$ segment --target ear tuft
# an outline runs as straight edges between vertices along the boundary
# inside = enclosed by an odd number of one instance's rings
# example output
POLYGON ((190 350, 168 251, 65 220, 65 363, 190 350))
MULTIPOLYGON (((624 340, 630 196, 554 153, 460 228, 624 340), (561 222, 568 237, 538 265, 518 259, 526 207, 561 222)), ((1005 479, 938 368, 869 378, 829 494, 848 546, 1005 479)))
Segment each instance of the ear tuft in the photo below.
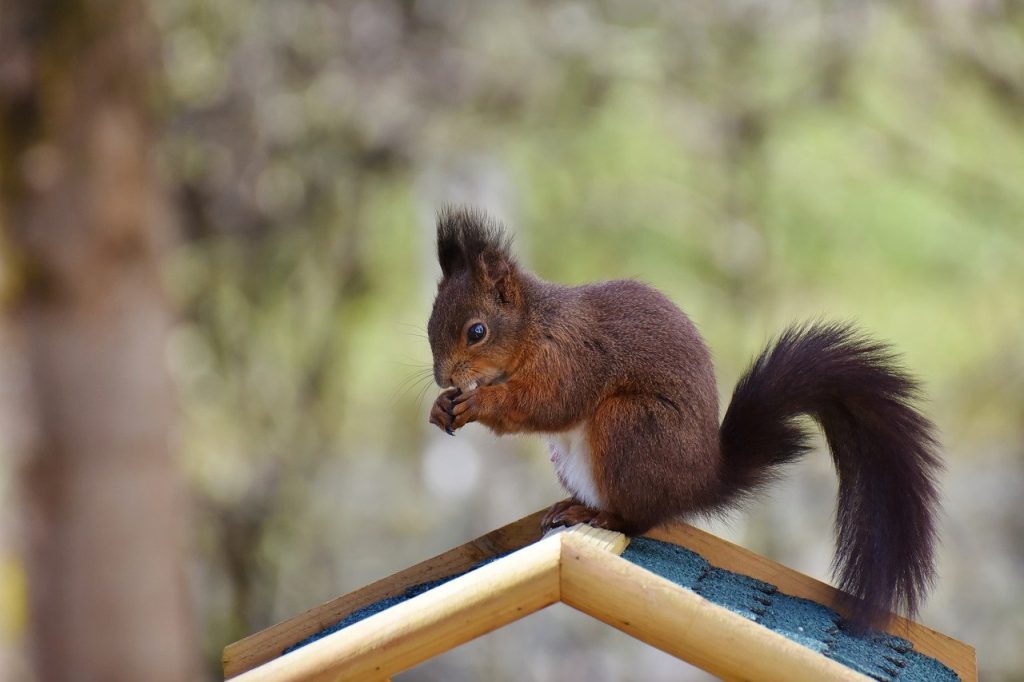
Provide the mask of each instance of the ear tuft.
POLYGON ((510 242, 500 223, 484 213, 468 207, 454 206, 446 206, 439 213, 437 223, 437 246, 438 258, 444 278, 468 269, 476 270, 485 264, 495 264, 501 261, 514 268, 515 263, 511 253, 510 242))
POLYGON ((462 235, 464 222, 467 222, 467 216, 461 211, 447 206, 438 214, 437 225, 437 254, 443 277, 447 278, 460 271, 464 270, 468 265, 464 251, 462 235))

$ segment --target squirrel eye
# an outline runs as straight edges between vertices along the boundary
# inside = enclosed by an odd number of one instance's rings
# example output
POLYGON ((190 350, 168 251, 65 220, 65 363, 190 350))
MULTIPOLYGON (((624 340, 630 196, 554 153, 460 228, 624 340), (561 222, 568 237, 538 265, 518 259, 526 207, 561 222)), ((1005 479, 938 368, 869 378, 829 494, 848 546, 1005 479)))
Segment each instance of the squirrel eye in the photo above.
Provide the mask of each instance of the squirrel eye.
POLYGON ((475 344, 476 343, 483 339, 486 334, 486 326, 482 323, 476 323, 469 327, 467 331, 467 338, 469 345, 475 344))

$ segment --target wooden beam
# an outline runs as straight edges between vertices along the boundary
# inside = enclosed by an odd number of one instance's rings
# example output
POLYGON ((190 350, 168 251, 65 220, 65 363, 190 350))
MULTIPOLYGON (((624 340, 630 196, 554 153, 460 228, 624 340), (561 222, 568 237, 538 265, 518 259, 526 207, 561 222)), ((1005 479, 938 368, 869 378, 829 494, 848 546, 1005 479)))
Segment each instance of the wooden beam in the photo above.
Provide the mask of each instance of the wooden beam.
MULTIPOLYGON (((683 522, 657 529, 645 534, 649 537, 685 547, 701 555, 714 566, 745 575, 773 584, 783 593, 808 599, 825 605, 844 615, 848 615, 842 592, 831 586, 683 522)), ((964 682, 978 682, 976 654, 973 647, 918 623, 893 614, 884 630, 910 641, 918 652, 940 661, 955 671, 964 682)))
POLYGON ((832 680, 843 682, 866 682, 870 679, 841 664, 813 651, 632 563, 567 535, 562 541, 561 596, 563 602, 632 636, 725 679, 789 682, 832 680))
MULTIPOLYGON (((562 540, 560 536, 542 540, 422 594, 376 614, 236 677, 237 682, 282 682, 381 679, 405 670, 472 639, 557 602, 560 598, 559 567, 562 540)), ((612 557, 607 551, 594 548, 584 540, 580 545, 612 557)))
POLYGON ((353 592, 332 600, 225 647, 223 655, 223 667, 225 678, 231 678, 280 656, 283 650, 298 642, 339 622, 352 612, 386 598, 401 594, 410 586, 459 573, 468 569, 482 560, 521 548, 541 538, 540 521, 546 509, 532 514, 469 542, 353 592))

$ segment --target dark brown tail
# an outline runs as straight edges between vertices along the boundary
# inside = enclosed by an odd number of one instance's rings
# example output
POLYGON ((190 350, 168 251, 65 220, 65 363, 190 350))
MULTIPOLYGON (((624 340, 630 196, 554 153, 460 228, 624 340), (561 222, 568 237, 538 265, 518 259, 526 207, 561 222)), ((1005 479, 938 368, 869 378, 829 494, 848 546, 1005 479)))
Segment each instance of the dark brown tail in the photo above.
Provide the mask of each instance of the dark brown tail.
POLYGON ((913 616, 934 579, 933 550, 936 540, 935 519, 939 508, 935 477, 941 467, 933 425, 912 405, 919 392, 916 382, 901 369, 887 345, 865 339, 850 325, 817 323, 791 328, 761 353, 738 383, 720 429, 727 498, 734 503, 755 491, 774 476, 779 465, 795 460, 809 450, 809 432, 796 418, 809 414, 823 429, 840 479, 836 523, 837 541, 833 569, 839 588, 859 598, 851 605, 854 623, 866 625, 901 607, 913 616))

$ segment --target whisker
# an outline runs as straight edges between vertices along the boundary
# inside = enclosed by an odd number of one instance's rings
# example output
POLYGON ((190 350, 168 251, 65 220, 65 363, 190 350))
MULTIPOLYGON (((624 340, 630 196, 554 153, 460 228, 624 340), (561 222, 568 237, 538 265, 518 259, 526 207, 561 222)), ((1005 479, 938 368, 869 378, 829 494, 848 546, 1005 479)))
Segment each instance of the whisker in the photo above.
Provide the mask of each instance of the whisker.
POLYGON ((416 377, 434 373, 432 365, 419 365, 415 364, 398 362, 391 363, 397 366, 404 368, 406 371, 407 376, 412 376, 416 377))
POLYGON ((424 368, 408 375, 395 386, 388 398, 388 403, 393 404, 405 395, 414 389, 418 389, 421 383, 428 387, 430 381, 433 377, 433 373, 431 368, 424 368))
POLYGON ((402 383, 409 381, 413 379, 417 379, 425 376, 432 375, 432 368, 420 368, 412 372, 408 373, 402 383))
POLYGON ((422 407, 422 402, 427 392, 431 386, 429 382, 424 384, 417 394, 415 401, 418 407, 422 407))
POLYGON ((426 340, 429 340, 425 327, 408 323, 400 322, 396 322, 397 325, 406 329, 399 332, 405 335, 412 336, 426 340))
POLYGON ((432 371, 432 363, 415 360, 417 359, 407 357, 408 362, 393 360, 392 363, 404 367, 411 367, 420 370, 432 371))

